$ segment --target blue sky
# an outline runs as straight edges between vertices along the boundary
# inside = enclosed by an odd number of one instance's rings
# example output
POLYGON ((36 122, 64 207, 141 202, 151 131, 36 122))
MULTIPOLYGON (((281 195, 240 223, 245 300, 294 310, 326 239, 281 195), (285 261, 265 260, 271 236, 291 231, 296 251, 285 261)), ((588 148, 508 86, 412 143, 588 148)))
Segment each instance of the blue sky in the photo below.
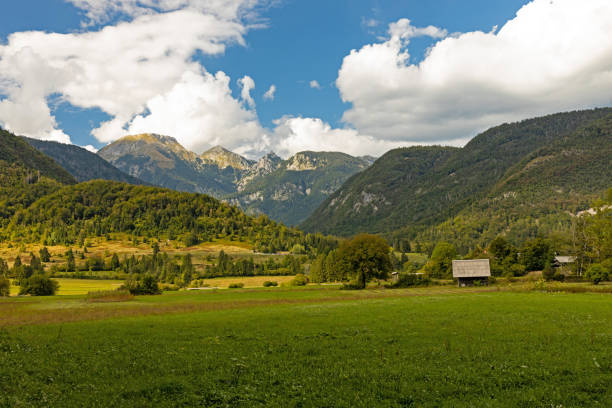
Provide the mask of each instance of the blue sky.
MULTIPOLYGON (((224 140, 222 136, 204 136, 197 142, 192 134, 177 138, 190 148, 201 150, 217 142, 246 154, 255 155, 277 148, 287 154, 310 143, 313 149, 335 147, 328 139, 348 138, 352 147, 372 142, 371 152, 377 154, 389 147, 419 143, 461 144, 495 120, 518 119, 529 115, 509 103, 487 114, 488 120, 466 116, 458 118, 456 129, 427 130, 430 123, 410 122, 416 113, 404 120, 409 129, 425 129, 413 135, 385 115, 400 117, 405 110, 423 104, 419 111, 433 123, 438 123, 445 111, 436 108, 457 96, 445 94, 431 110, 422 100, 429 100, 430 90, 418 90, 402 105, 390 106, 378 116, 389 126, 375 127, 376 118, 365 120, 364 115, 389 99, 401 99, 412 91, 411 85, 396 84, 391 88, 397 95, 374 95, 377 90, 365 91, 366 97, 354 88, 336 86, 336 81, 346 77, 346 84, 362 83, 365 89, 371 84, 366 74, 353 78, 338 72, 352 49, 358 51, 353 64, 362 64, 360 49, 373 45, 391 44, 390 24, 406 19, 411 20, 409 29, 432 26, 445 31, 444 35, 410 34, 402 38, 394 57, 407 51, 411 57, 403 65, 418 65, 425 57, 428 48, 445 39, 476 32, 490 33, 494 26, 501 28, 516 16, 517 11, 530 2, 523 0, 505 0, 501 2, 486 0, 387 1, 379 0, 281 0, 270 6, 258 8, 256 20, 235 16, 229 19, 242 25, 243 46, 232 40, 221 40, 225 47, 223 53, 202 52, 195 47, 188 60, 197 62, 208 73, 224 72, 229 79, 231 97, 243 106, 242 119, 230 119, 227 126, 232 127, 237 121, 258 135, 245 137, 246 129, 224 140), (250 92, 256 105, 250 107, 241 97, 241 87, 238 80, 246 76, 252 78, 256 87, 250 92), (276 87, 274 100, 267 100, 262 96, 272 84, 276 87), (298 123, 295 118, 310 118, 311 123, 298 123), (320 89, 309 86, 312 79, 320 83, 320 89), (255 21, 260 27, 250 28, 255 21), (282 117, 295 120, 282 122, 282 117), (317 135, 298 133, 311 131, 317 135)), ((7 53, 17 45, 7 43, 8 36, 13 33, 34 30, 78 36, 88 32, 95 32, 124 20, 127 25, 140 18, 140 14, 107 12, 106 18, 93 21, 85 14, 95 9, 98 0, 90 0, 90 8, 77 8, 68 0, 22 0, 3 4, 0 16, 0 36, 7 53)), ((84 97, 66 97, 62 87, 44 94, 54 122, 52 130, 41 130, 34 138, 62 131, 74 144, 100 147, 118 137, 93 135, 92 131, 114 118, 120 112, 105 107, 110 101, 94 106, 79 101, 84 97)), ((529 107, 536 114, 565 108, 597 106, 606 103, 599 97, 590 96, 574 103, 529 107)), ((37 133, 26 126, 21 128, 0 115, 0 123, 22 133, 37 133)), ((223 135, 223 123, 213 129, 206 124, 208 132, 223 135)), ((129 111, 146 117, 150 112, 148 107, 129 111)), ((160 87, 160 94, 166 93, 176 77, 160 87)), ((116 133, 130 130, 128 117, 116 133)), ((0 88, 5 100, 11 99, 10 92, 0 88)), ((476 84, 475 89, 486 89, 488 84, 476 84)), ((350 153, 360 153, 359 148, 349 147, 350 153)), ((150 95, 141 100, 143 105, 151 100, 150 95)), ((171 126, 163 126, 160 132, 172 130, 171 126)), ((533 6, 532 14, 543 12, 533 6)), ((156 120, 141 128, 148 130, 156 120)), ((113 55, 108 55, 108 63, 113 64, 113 55)), ((347 71, 356 72, 347 62, 347 71)), ((36 38, 36 46, 45 39, 36 38)), ((472 109, 489 109, 486 105, 472 109)), ((108 0, 119 2, 133 0, 108 0)), ((161 10, 162 14, 173 10, 161 10)))

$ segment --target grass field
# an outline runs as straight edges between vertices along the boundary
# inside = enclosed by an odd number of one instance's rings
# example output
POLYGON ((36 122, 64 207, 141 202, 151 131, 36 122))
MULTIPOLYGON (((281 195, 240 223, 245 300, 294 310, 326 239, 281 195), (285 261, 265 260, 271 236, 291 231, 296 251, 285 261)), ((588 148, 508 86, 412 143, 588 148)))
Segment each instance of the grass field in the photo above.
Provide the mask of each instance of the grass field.
POLYGON ((448 287, 399 290, 370 290, 354 292, 315 287, 298 289, 255 289, 171 293, 115 304, 88 304, 79 296, 0 299, 0 385, 0 406, 169 406, 254 407, 571 407, 612 406, 612 297, 608 294, 579 294, 503 292, 492 288, 459 289, 448 287))
MULTIPOLYGON (((79 279, 57 278, 53 278, 60 284, 57 295, 82 295, 92 291, 112 290, 117 288, 123 284, 123 281, 115 280, 95 280, 79 279)), ((11 285, 11 296, 17 295, 19 291, 19 287, 11 285)))

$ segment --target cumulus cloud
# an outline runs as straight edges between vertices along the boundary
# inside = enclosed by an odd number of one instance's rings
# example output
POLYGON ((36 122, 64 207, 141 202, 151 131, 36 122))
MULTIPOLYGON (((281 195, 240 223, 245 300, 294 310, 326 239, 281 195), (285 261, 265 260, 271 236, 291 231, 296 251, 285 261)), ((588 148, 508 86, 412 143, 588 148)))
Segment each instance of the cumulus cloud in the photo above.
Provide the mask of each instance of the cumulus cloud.
MULTIPOLYGON (((109 142, 125 135, 147 108, 161 99, 169 97, 188 78, 200 77, 200 81, 209 82, 213 79, 221 82, 217 85, 222 88, 226 85, 223 76, 211 76, 192 56, 198 51, 209 56, 223 53, 229 44, 243 44, 247 27, 238 19, 237 8, 249 6, 254 0, 193 2, 162 0, 137 2, 81 0, 83 7, 88 6, 90 11, 98 14, 98 7, 126 7, 146 4, 163 9, 170 8, 175 11, 137 15, 132 21, 122 22, 89 32, 65 34, 38 32, 20 32, 9 35, 7 45, 0 45, 0 125, 16 133, 38 138, 70 142, 69 138, 58 126, 46 100, 53 95, 59 95, 60 100, 81 108, 98 108, 113 118, 92 132, 100 142, 109 142), (202 8, 181 7, 184 3, 203 4, 202 8), (218 4, 217 13, 211 11, 218 4)), ((214 140, 220 132, 200 133, 201 140, 214 140)), ((191 134, 180 132, 172 135, 180 140, 191 141, 191 134)), ((186 109, 185 117, 189 116, 190 106, 182 104, 178 105, 174 110, 186 109)), ((243 90, 254 85, 252 79, 245 77, 243 90)), ((177 122, 169 113, 164 119, 169 122, 177 122)), ((187 129, 195 124, 184 124, 187 129)), ((249 105, 253 99, 246 98, 249 105)), ((238 115, 237 121, 245 116, 238 115)))
POLYGON ((104 23, 119 15, 134 17, 150 14, 156 14, 160 12, 169 12, 184 9, 188 9, 215 16, 225 20, 237 19, 243 14, 247 14, 254 7, 263 2, 256 0, 66 0, 66 1, 83 10, 91 23, 104 23))
POLYGON ((336 83, 343 100, 352 104, 352 108, 344 113, 343 120, 361 133, 380 139, 409 142, 458 144, 478 132, 496 124, 559 111, 605 105, 612 103, 612 43, 609 39, 612 22, 612 3, 608 0, 590 0, 586 2, 571 0, 534 0, 519 10, 516 16, 499 29, 487 33, 478 31, 448 36, 443 29, 433 27, 417 28, 404 18, 389 25, 387 40, 354 50, 344 58, 336 83), (414 36, 428 36, 438 40, 419 64, 412 63, 406 46, 414 36))
POLYGON ((333 128, 318 118, 307 118, 287 116, 274 121, 275 127, 273 136, 276 141, 277 154, 283 157, 290 156, 300 151, 310 150, 319 151, 341 151, 355 156, 368 155, 381 155, 392 148, 397 147, 398 143, 394 141, 378 140, 372 137, 359 134, 356 130, 352 129, 333 128))
POLYGON ((243 101, 251 108, 255 108, 255 103, 251 95, 251 91, 255 88, 255 83, 253 79, 247 75, 237 81, 241 88, 241 97, 243 101))
POLYGON ((258 150, 264 135, 254 111, 247 109, 237 100, 232 97, 229 85, 231 79, 221 71, 216 74, 187 72, 167 93, 152 98, 147 104, 147 114, 139 115, 131 121, 127 130, 128 134, 155 133, 175 136, 182 145, 191 150, 200 152, 214 145, 222 145, 250 155, 258 150))
POLYGON ((269 89, 265 92, 263 96, 264 100, 274 100, 275 97, 276 87, 275 85, 271 85, 269 89))
POLYGON ((90 145, 85 145, 87 146, 80 146, 83 148, 93 153, 97 153, 98 149, 97 150, 94 146, 90 145))
POLYGON ((310 88, 317 89, 321 89, 321 87, 318 81, 316 80, 311 80, 309 83, 310 88))

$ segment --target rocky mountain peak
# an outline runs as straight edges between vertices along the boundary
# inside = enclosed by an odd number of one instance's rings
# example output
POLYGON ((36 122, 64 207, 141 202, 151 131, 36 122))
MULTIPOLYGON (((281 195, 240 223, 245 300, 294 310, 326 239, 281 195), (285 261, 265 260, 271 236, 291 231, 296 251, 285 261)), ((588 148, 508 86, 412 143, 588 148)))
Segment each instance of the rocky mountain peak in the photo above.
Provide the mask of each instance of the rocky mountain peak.
POLYGON ((289 170, 299 171, 310 170, 316 170, 317 168, 324 167, 327 163, 324 157, 320 157, 320 155, 313 154, 312 152, 300 152, 295 154, 295 155, 288 159, 287 168, 289 170))
POLYGON ((232 167, 241 170, 247 170, 255 163, 247 159, 218 145, 201 154, 200 157, 204 162, 215 164, 220 168, 232 167))

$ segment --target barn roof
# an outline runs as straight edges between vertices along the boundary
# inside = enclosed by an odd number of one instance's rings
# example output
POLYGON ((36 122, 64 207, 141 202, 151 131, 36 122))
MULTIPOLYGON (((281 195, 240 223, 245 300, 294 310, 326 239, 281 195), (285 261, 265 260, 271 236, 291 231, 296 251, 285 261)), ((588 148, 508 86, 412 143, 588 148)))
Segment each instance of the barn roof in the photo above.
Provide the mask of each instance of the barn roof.
POLYGON ((554 260, 561 264, 573 263, 575 261, 575 257, 571 256, 556 256, 554 260))
POLYGON ((491 276, 490 271, 489 259, 479 259, 475 260, 452 260, 453 274, 453 278, 468 277, 487 277, 491 276))

